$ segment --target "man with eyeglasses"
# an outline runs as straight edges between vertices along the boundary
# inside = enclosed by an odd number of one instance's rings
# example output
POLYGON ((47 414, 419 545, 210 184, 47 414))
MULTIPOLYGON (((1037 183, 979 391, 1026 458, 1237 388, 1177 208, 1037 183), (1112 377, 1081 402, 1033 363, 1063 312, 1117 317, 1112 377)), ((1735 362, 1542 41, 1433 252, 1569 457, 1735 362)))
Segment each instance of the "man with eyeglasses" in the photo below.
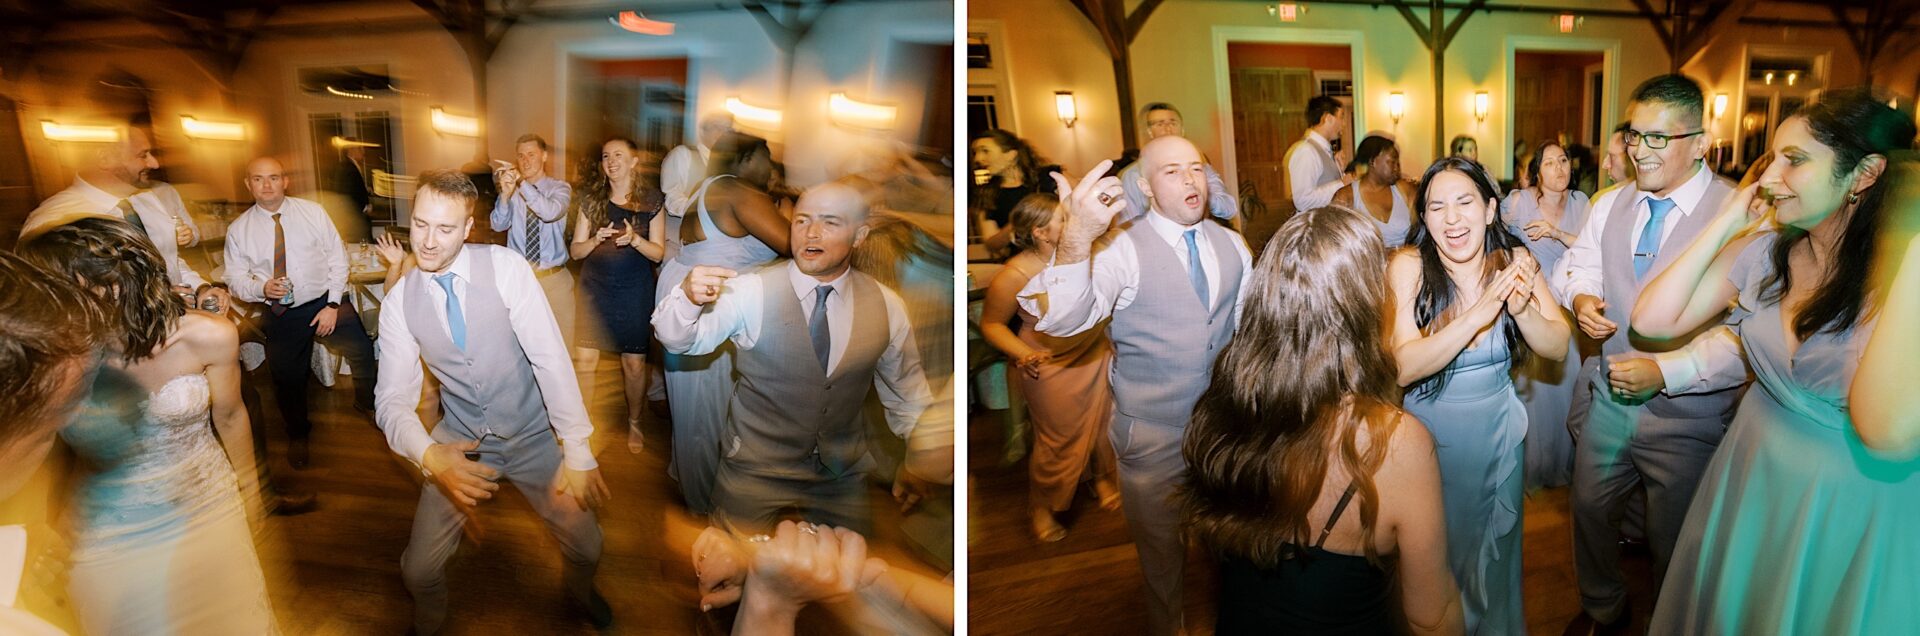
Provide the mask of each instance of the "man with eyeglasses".
POLYGON ((1664 574, 1690 500, 1724 432, 1747 376, 1732 334, 1718 323, 1682 338, 1658 342, 1629 333, 1626 325, 1642 286, 1666 267, 1707 225, 1733 190, 1733 184, 1705 167, 1703 159, 1712 141, 1703 128, 1704 95, 1696 82, 1678 74, 1655 77, 1641 84, 1631 95, 1627 128, 1620 133, 1634 177, 1598 201, 1563 262, 1569 263, 1564 298, 1583 332, 1602 343, 1602 360, 1591 377, 1591 405, 1579 433, 1571 490, 1575 535, 1575 562, 1584 613, 1568 633, 1616 633, 1632 625, 1620 560, 1618 520, 1627 501, 1643 487, 1647 495, 1646 535, 1653 558, 1656 587, 1664 574))

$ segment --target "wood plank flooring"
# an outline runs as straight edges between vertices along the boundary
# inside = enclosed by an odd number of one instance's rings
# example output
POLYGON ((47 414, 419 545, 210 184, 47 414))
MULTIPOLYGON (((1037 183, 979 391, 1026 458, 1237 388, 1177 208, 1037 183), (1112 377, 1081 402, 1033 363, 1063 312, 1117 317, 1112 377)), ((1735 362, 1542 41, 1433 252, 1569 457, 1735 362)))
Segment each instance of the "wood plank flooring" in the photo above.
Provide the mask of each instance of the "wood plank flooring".
MULTIPOLYGON (((972 498, 969 509, 969 626, 971 634, 1138 634, 1145 622, 1145 585, 1122 513, 1101 511, 1085 489, 1063 521, 1070 529, 1066 540, 1051 544, 1038 544, 1027 527, 1027 463, 1004 464, 1002 458, 1006 434, 1000 411, 973 414, 969 419, 972 498)), ((1523 566, 1525 615, 1530 634, 1559 634, 1581 612, 1575 579, 1567 491, 1561 488, 1539 491, 1526 500, 1523 523, 1523 566)), ((1196 548, 1189 556, 1186 619, 1190 634, 1212 634, 1214 583, 1207 556, 1196 548)), ((1652 605, 1650 564, 1645 556, 1630 556, 1625 563, 1637 632, 1644 633, 1646 615, 1652 605)))

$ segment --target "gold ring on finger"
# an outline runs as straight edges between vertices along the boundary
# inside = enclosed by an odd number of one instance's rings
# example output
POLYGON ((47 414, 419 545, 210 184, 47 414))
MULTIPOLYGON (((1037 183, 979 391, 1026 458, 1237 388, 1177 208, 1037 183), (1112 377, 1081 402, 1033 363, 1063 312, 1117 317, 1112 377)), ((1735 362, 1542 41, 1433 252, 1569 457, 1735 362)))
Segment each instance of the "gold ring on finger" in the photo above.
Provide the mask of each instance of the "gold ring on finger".
POLYGON ((1113 202, 1114 198, 1111 194, 1105 193, 1101 193, 1096 197, 1102 205, 1109 205, 1113 202))

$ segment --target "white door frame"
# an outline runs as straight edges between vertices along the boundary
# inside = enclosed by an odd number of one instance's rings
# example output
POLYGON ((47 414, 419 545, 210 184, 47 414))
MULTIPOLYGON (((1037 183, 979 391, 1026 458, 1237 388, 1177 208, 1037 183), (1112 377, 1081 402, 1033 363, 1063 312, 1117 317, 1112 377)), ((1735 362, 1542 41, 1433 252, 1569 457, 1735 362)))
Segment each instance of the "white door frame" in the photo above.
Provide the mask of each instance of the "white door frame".
POLYGON ((1352 110, 1355 130, 1367 130, 1363 62, 1364 34, 1356 30, 1308 29, 1285 27, 1215 26, 1211 29, 1217 109, 1220 125, 1222 176, 1229 191, 1238 194, 1236 145, 1233 125, 1228 44, 1233 42, 1275 44, 1342 45, 1348 46, 1353 83, 1352 110))

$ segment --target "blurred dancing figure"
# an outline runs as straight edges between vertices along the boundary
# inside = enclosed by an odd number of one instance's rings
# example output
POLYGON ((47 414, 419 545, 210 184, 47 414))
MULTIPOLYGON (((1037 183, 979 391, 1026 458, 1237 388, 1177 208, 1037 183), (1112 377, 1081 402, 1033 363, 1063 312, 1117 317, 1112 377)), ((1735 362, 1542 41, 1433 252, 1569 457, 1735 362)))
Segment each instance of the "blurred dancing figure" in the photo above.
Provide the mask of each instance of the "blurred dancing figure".
POLYGON ((388 290, 380 320, 379 359, 383 379, 376 393, 377 420, 394 451, 421 468, 426 476, 407 549, 402 556, 402 576, 415 601, 415 629, 423 636, 438 633, 446 620, 448 589, 443 570, 460 543, 462 527, 505 478, 513 483, 542 518, 564 556, 563 580, 570 603, 598 628, 612 624, 611 610, 592 584, 602 547, 602 534, 592 509, 610 496, 588 442, 593 431, 558 327, 528 261, 512 251, 488 245, 462 245, 472 228, 476 191, 468 177, 454 170, 431 170, 419 175, 410 236, 417 266, 388 290), (437 378, 443 418, 429 435, 417 414, 423 381, 422 362, 437 378))
POLYGON ((342 240, 323 208, 316 202, 287 196, 284 170, 277 160, 263 156, 248 163, 245 183, 256 202, 229 226, 225 244, 225 281, 238 299, 265 304, 261 323, 276 401, 289 438, 288 461, 296 470, 308 466, 311 429, 307 391, 311 377, 310 362, 316 338, 345 356, 354 376, 355 408, 369 415, 373 412, 377 370, 372 343, 352 303, 347 302, 348 265, 342 240))
MULTIPOLYGON (((573 204, 577 218, 571 250, 574 260, 581 260, 580 293, 589 303, 577 330, 576 368, 586 375, 596 368, 600 352, 618 353, 624 387, 629 451, 637 454, 644 448, 639 423, 647 403, 649 376, 646 356, 652 341, 650 321, 656 293, 655 264, 664 258, 665 215, 660 213, 663 199, 652 170, 644 165, 653 155, 642 153, 630 139, 618 138, 604 142, 596 169, 577 184, 573 204)), ((583 388, 590 393, 594 383, 589 379, 583 388)))
MULTIPOLYGON (((892 434, 909 439, 932 402, 904 304, 896 293, 849 266, 852 250, 866 237, 870 205, 862 191, 837 182, 810 189, 796 205, 790 241, 794 258, 746 273, 715 266, 695 266, 656 308, 652 324, 663 346, 671 352, 700 356, 729 341, 736 345, 735 363, 738 379, 728 406, 722 458, 712 494, 717 516, 748 530, 772 528, 783 509, 796 509, 809 521, 873 532, 865 477, 873 468, 862 409, 869 394, 876 392, 892 434)), ((896 476, 895 495, 909 504, 925 494, 924 479, 915 477, 911 463, 896 476)))
POLYGON ((1461 633, 1461 600, 1449 568, 1440 474, 1433 437, 1410 415, 1397 408, 1396 364, 1379 335, 1385 331, 1390 290, 1385 283, 1387 254, 1370 220, 1345 208, 1327 207, 1292 216, 1270 241, 1254 272, 1239 336, 1220 354, 1220 372, 1199 400, 1183 447, 1188 482, 1179 490, 1187 529, 1222 559, 1217 633, 1461 633), (1397 567, 1382 564, 1382 556, 1397 557, 1397 567))
POLYGON ((1059 166, 1050 164, 1026 141, 1005 130, 993 129, 981 133, 970 142, 974 174, 972 194, 969 204, 972 209, 972 222, 989 252, 996 255, 1006 253, 1011 245, 1010 215, 1015 205, 1026 196, 1038 192, 1055 194, 1055 183, 1045 175, 1060 170, 1059 166), (991 221, 995 229, 992 234, 984 234, 982 221, 991 221))
POLYGON ((150 180, 149 175, 160 168, 150 129, 135 124, 119 127, 120 140, 96 145, 78 157, 77 176, 73 185, 49 198, 27 216, 20 237, 26 241, 47 228, 92 216, 119 218, 129 222, 153 243, 163 260, 170 284, 191 291, 207 281, 180 258, 179 248, 196 244, 199 239, 198 231, 179 194, 170 184, 150 180))
POLYGON ((1445 506, 1449 563, 1461 589, 1466 631, 1470 633, 1515 634, 1526 631, 1521 595, 1521 531, 1523 445, 1528 417, 1512 383, 1510 371, 1528 352, 1557 361, 1567 354, 1570 332, 1535 261, 1499 220, 1496 184, 1476 161, 1450 156, 1430 166, 1421 180, 1415 201, 1419 212, 1407 249, 1394 254, 1386 274, 1394 296, 1393 351, 1400 385, 1408 388, 1403 407, 1425 425, 1435 440, 1445 506))
POLYGON ((76 614, 87 633, 263 634, 277 632, 248 523, 261 512, 250 430, 241 396, 237 330, 231 322, 211 314, 187 311, 184 301, 168 287, 165 261, 143 233, 119 219, 87 218, 45 232, 23 245, 22 254, 63 277, 87 285, 105 307, 116 308, 105 353, 107 358, 83 412, 60 434, 90 468, 77 484, 73 512, 76 536, 69 590, 76 614))
MULTIPOLYGON (((695 266, 708 265, 744 273, 775 259, 788 249, 789 224, 774 207, 766 190, 773 171, 771 152, 764 139, 740 133, 725 133, 716 145, 709 165, 712 173, 694 193, 688 220, 680 226, 681 251, 661 267, 659 279, 670 283, 655 287, 656 304, 663 301, 695 266)), ((712 494, 722 452, 722 432, 734 386, 732 345, 724 340, 700 356, 676 353, 668 346, 665 361, 675 444, 668 472, 678 481, 686 505, 694 514, 708 514, 715 506, 712 494)))
POLYGON ((1034 449, 1028 460, 1030 479, 1029 503, 1032 531, 1041 542, 1064 540, 1067 531, 1054 516, 1069 509, 1079 484, 1091 475, 1102 509, 1118 510, 1121 498, 1115 474, 1117 460, 1107 430, 1112 418, 1112 394, 1108 376, 1112 361, 1112 346, 1105 328, 1094 328, 1070 337, 1049 336, 1033 329, 1039 318, 1020 310, 1018 333, 1007 327, 1018 308, 1017 293, 1053 260, 1068 219, 1056 196, 1038 193, 1027 196, 1012 212, 1013 245, 1021 249, 992 280, 980 320, 982 335, 1010 359, 1035 428, 1034 449))
POLYGON ((1702 215, 1708 224, 1641 292, 1631 317, 1634 330, 1650 338, 1677 338, 1717 321, 1730 302, 1736 307, 1726 321, 1735 329, 1758 386, 1746 392, 1685 516, 1650 628, 1652 633, 1899 633, 1920 625, 1920 607, 1903 601, 1920 595, 1913 573, 1920 567, 1919 465, 1910 439, 1883 433, 1902 418, 1912 421, 1911 346, 1882 352, 1878 347, 1913 342, 1915 273, 1910 220, 1914 210, 1912 146, 1916 132, 1911 115, 1897 112, 1865 90, 1834 91, 1780 123, 1771 143, 1775 159, 1758 181, 1702 215), (1896 274, 1905 287, 1888 288, 1903 249, 1906 263, 1896 274), (1899 369, 1871 366, 1900 358, 1899 369))
POLYGON ((1052 265, 1035 276, 1020 293, 1020 308, 1037 318, 1036 331, 1063 338, 1099 328, 1107 330, 1116 350, 1110 379, 1116 412, 1109 433, 1118 461, 1124 511, 1136 545, 1149 592, 1147 634, 1175 634, 1183 629, 1183 578, 1187 549, 1170 489, 1182 483, 1185 467, 1179 450, 1196 400, 1209 384, 1215 357, 1233 337, 1246 291, 1243 281, 1251 266, 1251 255, 1241 235, 1216 223, 1205 223, 1209 198, 1206 166, 1197 147, 1183 137, 1167 136, 1148 142, 1141 151, 1142 175, 1152 211, 1096 252, 1094 242, 1127 207, 1118 177, 1103 177, 1110 163, 1102 161, 1072 189, 1057 175, 1070 215, 1052 265))
POLYGON ((564 341, 570 345, 574 342, 575 281, 566 266, 569 259, 566 214, 572 194, 570 185, 565 180, 545 174, 551 151, 545 139, 532 133, 520 136, 516 143, 516 161, 511 167, 496 161, 494 175, 499 194, 490 217, 492 230, 507 233, 507 246, 522 255, 533 268, 552 313, 560 326, 564 341))
MULTIPOLYGON (((0 395, 9 396, 0 402, 0 502, 9 499, 34 475, 55 444, 56 436, 91 390, 97 368, 98 349, 108 336, 108 317, 100 303, 69 278, 60 277, 9 252, 0 252, 0 395)), ((0 633, 22 636, 57 636, 65 633, 34 614, 17 599, 0 599, 0 633)), ((21 571, 0 570, 0 589, 20 590, 24 582, 58 575, 37 571, 27 553, 0 554, 0 562, 19 563, 21 571)), ((27 534, 23 526, 0 526, 0 539, 21 538, 20 548, 27 548, 27 534)))
MULTIPOLYGON (((1564 360, 1552 360, 1539 355, 1519 365, 1515 385, 1527 410, 1528 422, 1525 455, 1525 483, 1528 489, 1565 486, 1571 476, 1573 440, 1569 432, 1570 422, 1577 424, 1571 405, 1574 391, 1584 389, 1577 339, 1571 341, 1564 360)), ((1544 274, 1558 270, 1561 257, 1577 237, 1569 229, 1577 230, 1584 224, 1590 204, 1586 194, 1571 188, 1571 165, 1565 149, 1554 140, 1542 145, 1526 168, 1533 187, 1513 191, 1501 204, 1501 217, 1508 232, 1520 238, 1544 274)), ((1572 325, 1571 314, 1562 313, 1562 321, 1572 325)))

